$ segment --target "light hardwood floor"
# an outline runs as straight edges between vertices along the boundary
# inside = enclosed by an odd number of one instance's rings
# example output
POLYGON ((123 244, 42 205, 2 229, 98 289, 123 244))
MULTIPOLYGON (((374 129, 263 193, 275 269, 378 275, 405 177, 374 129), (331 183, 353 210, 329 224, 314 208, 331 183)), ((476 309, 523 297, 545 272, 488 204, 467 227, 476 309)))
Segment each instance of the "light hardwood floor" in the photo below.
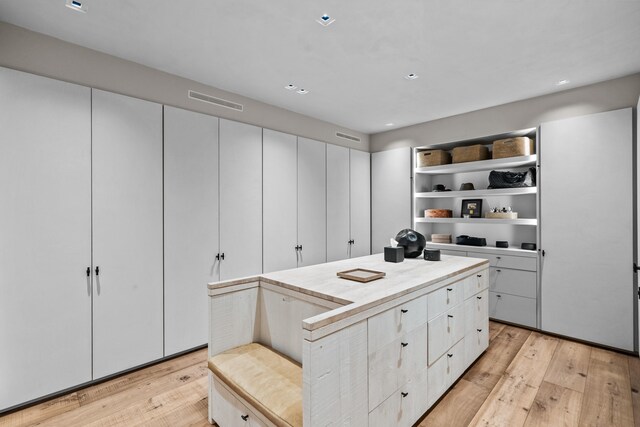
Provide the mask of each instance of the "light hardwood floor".
MULTIPOLYGON (((640 426, 640 359, 633 357, 507 325, 490 322, 490 347, 481 357, 417 425, 421 426, 568 426, 640 426)), ((13 413, 0 418, 0 426, 26 426, 30 425, 63 426, 207 426, 207 383, 206 348, 13 413)))

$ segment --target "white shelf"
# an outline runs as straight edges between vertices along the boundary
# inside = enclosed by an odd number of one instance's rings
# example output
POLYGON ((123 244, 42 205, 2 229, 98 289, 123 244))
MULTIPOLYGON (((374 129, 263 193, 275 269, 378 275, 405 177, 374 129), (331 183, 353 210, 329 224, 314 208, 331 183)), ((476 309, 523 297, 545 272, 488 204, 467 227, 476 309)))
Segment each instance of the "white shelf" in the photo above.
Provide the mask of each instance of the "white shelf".
POLYGON ((492 196, 510 196, 536 194, 537 192, 537 187, 526 187, 524 188, 487 189, 483 189, 463 191, 428 192, 415 193, 415 198, 457 198, 468 197, 472 198, 492 196))
POLYGON ((535 166, 537 159, 537 155, 523 156, 500 159, 494 159, 445 165, 416 168, 415 173, 435 175, 460 173, 467 172, 512 168, 530 166, 535 166))
POLYGON ((490 254, 507 255, 529 257, 533 258, 537 257, 537 250, 526 250, 515 247, 503 248, 498 248, 494 246, 481 246, 459 245, 452 243, 434 243, 428 240, 427 245, 428 248, 448 250, 454 250, 471 252, 492 253, 490 254))
POLYGON ((503 224, 512 225, 533 226, 537 226, 537 219, 533 218, 503 219, 481 218, 432 218, 418 217, 414 219, 416 223, 459 223, 482 224, 489 224, 494 225, 503 224))

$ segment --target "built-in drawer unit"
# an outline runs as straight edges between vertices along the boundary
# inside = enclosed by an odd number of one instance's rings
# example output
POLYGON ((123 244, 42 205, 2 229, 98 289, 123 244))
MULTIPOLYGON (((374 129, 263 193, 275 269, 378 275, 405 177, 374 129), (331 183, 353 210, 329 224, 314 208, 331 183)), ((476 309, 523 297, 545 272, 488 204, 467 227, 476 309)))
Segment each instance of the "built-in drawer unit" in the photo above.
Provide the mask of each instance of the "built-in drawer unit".
POLYGON ((439 359, 428 368, 428 405, 430 406, 448 389, 451 384, 456 381, 466 368, 465 351, 465 338, 456 343, 453 347, 449 348, 439 359))
POLYGON ((512 295, 504 293, 489 291, 489 317, 496 319, 523 325, 534 328, 536 327, 536 299, 512 295))
POLYGON ((464 300, 488 288, 489 284, 489 278, 487 274, 487 270, 484 270, 476 274, 469 276, 463 280, 464 294, 464 300))
POLYGON ((491 267, 490 272, 489 289, 494 292, 499 293, 505 293, 513 295, 531 298, 536 298, 537 292, 536 273, 531 271, 516 270, 505 268, 491 267))
POLYGON ((423 322, 421 326, 405 334, 370 354, 368 359, 369 375, 369 410, 373 409, 404 385, 413 376, 427 367, 427 324, 423 322))
POLYGON ((469 365, 488 347, 489 329, 488 320, 489 291, 486 290, 473 296, 465 301, 465 356, 466 364, 469 365))
POLYGON ((460 303, 434 319, 428 321, 428 360, 429 364, 433 363, 445 353, 450 347, 464 336, 465 329, 464 310, 464 304, 460 303))
POLYGON ((428 373, 426 368, 415 375, 405 384, 369 413, 369 427, 387 427, 392 426, 407 427, 412 426, 426 411, 430 407, 426 398, 428 389, 427 383, 428 379, 428 373))
POLYGON ((491 267, 498 267, 515 269, 533 271, 537 270, 537 257, 528 257, 505 255, 498 255, 480 252, 467 252, 468 257, 488 259, 491 267))
POLYGON ((404 334, 427 322, 427 296, 425 295, 385 311, 368 319, 368 352, 370 354, 391 342, 396 340, 404 334))
POLYGON ((262 427, 267 427, 267 424, 261 421, 256 415, 237 399, 217 380, 213 380, 213 385, 215 392, 211 393, 210 397, 212 401, 210 403, 215 415, 215 421, 218 425, 223 426, 262 427))
POLYGON ((463 301, 464 287, 464 281, 462 280, 439 289, 429 294, 428 295, 428 319, 431 320, 445 312, 463 301))

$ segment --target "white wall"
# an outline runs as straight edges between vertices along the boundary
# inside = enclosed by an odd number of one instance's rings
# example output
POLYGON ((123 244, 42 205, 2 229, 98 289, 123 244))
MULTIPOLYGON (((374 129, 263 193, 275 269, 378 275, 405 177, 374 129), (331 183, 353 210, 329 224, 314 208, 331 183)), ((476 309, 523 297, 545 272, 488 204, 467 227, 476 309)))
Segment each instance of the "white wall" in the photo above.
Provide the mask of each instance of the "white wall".
POLYGON ((0 66, 14 69, 168 105, 204 113, 219 117, 246 123, 364 151, 369 151, 369 135, 277 107, 177 76, 38 33, 0 21, 0 66), (244 112, 239 112, 189 99, 186 92, 190 89, 244 105, 244 112), (335 136, 337 131, 360 137, 361 143, 348 141, 335 136))

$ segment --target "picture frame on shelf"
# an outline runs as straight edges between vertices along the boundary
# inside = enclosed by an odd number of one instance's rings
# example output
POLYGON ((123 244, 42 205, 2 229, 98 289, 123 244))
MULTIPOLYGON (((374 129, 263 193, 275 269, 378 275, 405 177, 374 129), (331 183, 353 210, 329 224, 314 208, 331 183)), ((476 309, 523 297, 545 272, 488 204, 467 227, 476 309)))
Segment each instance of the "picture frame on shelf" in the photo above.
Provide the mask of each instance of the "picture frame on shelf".
POLYGON ((462 199, 461 214, 461 218, 482 218, 482 205, 483 199, 462 199))

